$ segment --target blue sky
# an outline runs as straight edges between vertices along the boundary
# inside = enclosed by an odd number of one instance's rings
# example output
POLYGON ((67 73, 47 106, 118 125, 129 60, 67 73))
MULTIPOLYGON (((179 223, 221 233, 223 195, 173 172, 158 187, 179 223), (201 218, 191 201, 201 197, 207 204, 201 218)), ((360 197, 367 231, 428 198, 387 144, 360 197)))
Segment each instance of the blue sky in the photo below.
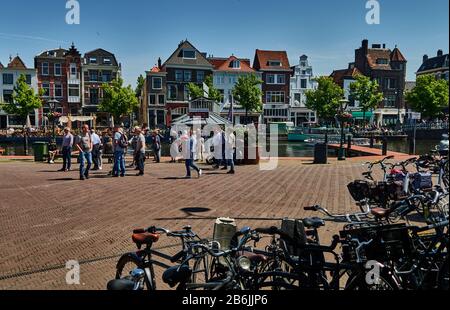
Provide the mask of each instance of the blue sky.
POLYGON ((381 25, 369 25, 365 23, 366 0, 346 0, 342 1, 322 0, 309 1, 299 0, 229 0, 225 1, 211 0, 94 0, 79 0, 81 8, 81 25, 69 25, 65 24, 66 0, 44 0, 36 1, 22 0, 8 1, 2 0, 0 23, 0 62, 7 63, 9 56, 19 54, 28 66, 33 66, 33 57, 41 51, 61 46, 67 48, 73 40, 82 53, 101 47, 113 52, 122 64, 124 78, 127 83, 135 85, 136 78, 154 65, 159 56, 165 61, 181 41, 186 38, 200 50, 216 56, 228 56, 232 54, 253 60, 255 49, 287 50, 292 65, 298 64, 298 56, 305 54, 309 56, 316 75, 328 75, 335 69, 345 68, 354 59, 354 50, 360 46, 362 39, 367 38, 370 43, 386 43, 389 48, 399 47, 408 60, 408 80, 415 80, 414 73, 421 64, 423 54, 434 55, 439 48, 447 54, 449 45, 449 0, 379 0, 381 8, 381 25))

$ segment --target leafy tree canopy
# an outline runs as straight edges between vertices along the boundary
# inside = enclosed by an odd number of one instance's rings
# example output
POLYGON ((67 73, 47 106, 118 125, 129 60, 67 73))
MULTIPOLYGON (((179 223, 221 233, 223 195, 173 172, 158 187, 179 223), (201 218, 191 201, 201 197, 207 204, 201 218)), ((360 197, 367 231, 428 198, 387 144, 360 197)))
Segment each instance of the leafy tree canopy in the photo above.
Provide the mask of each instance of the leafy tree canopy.
POLYGON ((110 113, 114 118, 116 120, 120 119, 122 116, 129 115, 137 107, 139 103, 135 92, 129 84, 126 88, 123 85, 123 78, 118 78, 109 83, 105 83, 102 85, 103 95, 103 99, 100 104, 98 108, 102 111, 110 113))
POLYGON ((414 110, 421 113, 423 117, 430 118, 434 118, 439 116, 442 114, 442 110, 449 104, 449 85, 448 81, 441 79, 437 80, 433 75, 423 75, 417 77, 416 86, 412 91, 406 94, 406 100, 414 110))
POLYGON ((13 99, 13 103, 8 103, 0 105, 0 108, 9 114, 19 116, 22 120, 25 126, 27 116, 35 110, 42 107, 42 101, 40 97, 43 93, 43 89, 39 93, 35 93, 34 89, 29 85, 27 84, 25 75, 21 74, 18 79, 14 88, 12 97, 13 99))
POLYGON ((312 110, 317 112, 319 118, 327 120, 333 119, 340 109, 341 105, 341 101, 344 96, 344 90, 340 86, 335 83, 331 77, 324 77, 326 76, 315 79, 318 83, 318 88, 315 90, 308 90, 306 93, 306 107, 312 110))

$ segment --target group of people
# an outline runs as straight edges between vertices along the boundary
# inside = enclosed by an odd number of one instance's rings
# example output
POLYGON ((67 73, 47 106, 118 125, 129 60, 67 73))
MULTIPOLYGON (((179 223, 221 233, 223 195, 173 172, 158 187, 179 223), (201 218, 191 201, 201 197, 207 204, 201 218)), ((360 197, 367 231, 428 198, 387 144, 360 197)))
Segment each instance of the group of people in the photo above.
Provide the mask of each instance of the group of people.
MULTIPOLYGON (((111 144, 114 161, 113 168, 111 173, 112 177, 125 177, 126 170, 125 157, 129 148, 133 149, 133 166, 138 172, 135 176, 143 176, 145 172, 145 164, 147 147, 146 138, 149 132, 147 126, 135 127, 130 140, 121 126, 115 126, 111 134, 107 133, 101 138, 95 130, 91 130, 88 125, 83 125, 80 135, 73 135, 70 128, 65 128, 62 145, 63 166, 59 171, 66 172, 71 170, 72 152, 79 152, 79 166, 80 180, 89 179, 90 170, 102 170, 102 152, 111 144)), ((185 161, 186 173, 186 178, 191 178, 191 170, 196 171, 199 179, 204 172, 195 163, 200 160, 204 160, 205 148, 205 140, 199 131, 194 134, 193 128, 180 134, 171 146, 177 146, 177 155, 172 155, 173 162, 180 153, 185 161)), ((235 174, 235 167, 233 158, 236 139, 232 130, 223 131, 217 128, 211 141, 214 148, 214 168, 226 170, 230 167, 228 174, 235 174)), ((160 163, 161 159, 162 137, 158 131, 152 131, 151 136, 152 146, 155 162, 160 163)), ((54 158, 58 152, 55 142, 51 148, 52 155, 51 162, 53 163, 54 158)))

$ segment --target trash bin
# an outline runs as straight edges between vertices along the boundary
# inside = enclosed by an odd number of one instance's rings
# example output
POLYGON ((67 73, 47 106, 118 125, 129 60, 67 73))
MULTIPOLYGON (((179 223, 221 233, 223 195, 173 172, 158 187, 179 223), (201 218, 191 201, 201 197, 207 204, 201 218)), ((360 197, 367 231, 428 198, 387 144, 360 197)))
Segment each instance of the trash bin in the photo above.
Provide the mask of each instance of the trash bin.
POLYGON ((34 144, 33 142, 34 158, 36 162, 41 162, 45 161, 44 158, 48 153, 48 143, 46 142, 35 142, 34 144))
POLYGON ((328 145, 325 143, 317 143, 314 148, 314 164, 327 164, 328 162, 328 145))

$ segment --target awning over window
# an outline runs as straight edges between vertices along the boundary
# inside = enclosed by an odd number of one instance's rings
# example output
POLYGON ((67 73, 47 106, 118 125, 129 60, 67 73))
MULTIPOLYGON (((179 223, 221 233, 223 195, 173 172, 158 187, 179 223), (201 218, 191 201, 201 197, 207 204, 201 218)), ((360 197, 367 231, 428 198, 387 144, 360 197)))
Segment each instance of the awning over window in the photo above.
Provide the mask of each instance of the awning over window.
MULTIPOLYGON (((356 111, 358 112, 352 112, 353 119, 360 120, 364 119, 364 112, 360 111, 356 111)), ((368 111, 366 112, 365 113, 365 118, 371 120, 373 116, 373 112, 369 111, 368 111)))

